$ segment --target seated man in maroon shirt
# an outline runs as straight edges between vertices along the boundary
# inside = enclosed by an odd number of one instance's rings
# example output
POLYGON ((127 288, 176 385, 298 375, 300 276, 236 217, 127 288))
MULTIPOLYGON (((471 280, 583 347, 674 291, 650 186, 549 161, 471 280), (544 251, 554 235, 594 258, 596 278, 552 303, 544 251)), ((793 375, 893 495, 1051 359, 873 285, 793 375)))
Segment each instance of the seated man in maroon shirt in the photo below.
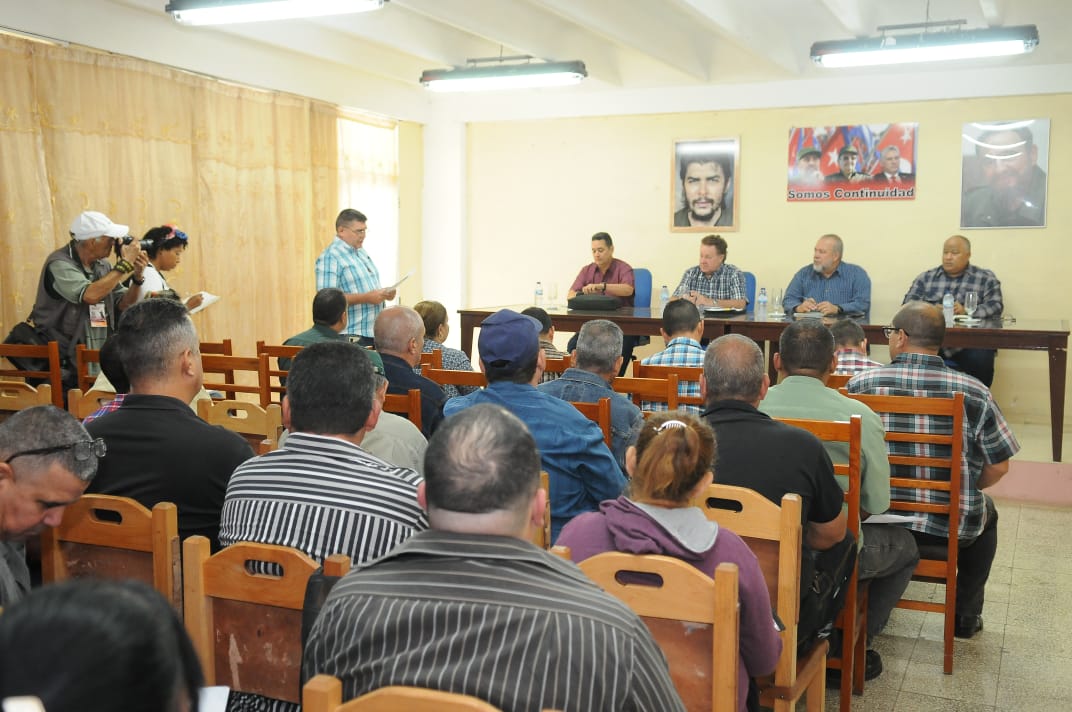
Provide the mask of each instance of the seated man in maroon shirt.
MULTIPOLYGON (((632 267, 627 263, 614 257, 614 247, 612 237, 607 232, 598 232, 592 236, 591 245, 593 261, 580 270, 568 293, 568 299, 581 294, 604 294, 616 298, 619 307, 634 307, 635 282, 632 267)), ((623 361, 619 375, 624 375, 632 359, 632 353, 637 341, 637 336, 625 335, 623 342, 623 361)), ((577 335, 573 335, 567 346, 567 351, 572 352, 576 346, 577 335)))

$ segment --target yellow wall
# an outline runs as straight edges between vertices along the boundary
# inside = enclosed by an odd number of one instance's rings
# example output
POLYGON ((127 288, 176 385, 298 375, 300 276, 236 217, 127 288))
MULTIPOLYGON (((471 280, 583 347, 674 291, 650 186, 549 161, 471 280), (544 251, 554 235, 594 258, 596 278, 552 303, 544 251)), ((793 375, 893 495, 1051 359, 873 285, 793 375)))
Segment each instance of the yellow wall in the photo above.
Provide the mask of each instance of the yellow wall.
MULTIPOLYGON (((989 99, 551 120, 473 124, 468 129, 469 306, 530 302, 535 281, 557 282, 561 298, 579 269, 589 260, 589 236, 603 229, 615 238, 616 256, 653 271, 656 292, 661 283, 675 287, 684 269, 696 263, 700 235, 668 231, 672 141, 687 138, 741 137, 741 162, 737 182, 740 231, 727 234, 730 262, 757 275, 759 285, 783 289, 795 271, 810 261, 816 237, 834 231, 845 240, 845 261, 862 265, 873 279, 872 321, 889 321, 915 275, 939 264, 942 241, 959 230, 961 125, 969 121, 1032 118, 1051 118, 1049 167, 1072 165, 1072 94, 989 99), (790 127, 918 121, 917 194, 915 201, 788 204, 785 197, 787 140, 790 127)), ((1046 229, 964 230, 973 243, 973 263, 993 269, 1002 281, 1007 315, 1055 320, 1069 318, 1072 207, 1069 200, 1072 175, 1059 169, 1050 171, 1046 229)), ((994 394, 1010 418, 1031 422, 1048 422, 1047 361, 1043 354, 1007 351, 1000 353, 994 394)))

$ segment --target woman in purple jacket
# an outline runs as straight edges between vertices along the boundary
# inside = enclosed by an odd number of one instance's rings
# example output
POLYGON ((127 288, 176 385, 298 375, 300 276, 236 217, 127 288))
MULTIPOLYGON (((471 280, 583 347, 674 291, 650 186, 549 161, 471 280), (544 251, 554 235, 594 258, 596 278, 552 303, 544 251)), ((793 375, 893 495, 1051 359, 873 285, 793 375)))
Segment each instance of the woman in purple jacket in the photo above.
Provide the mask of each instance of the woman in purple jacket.
POLYGON ((644 423, 635 446, 626 453, 626 468, 631 478, 628 494, 601 503, 599 511, 579 515, 565 526, 555 544, 569 546, 575 563, 609 550, 635 554, 660 554, 680 558, 710 576, 721 562, 735 563, 739 569, 740 637, 738 684, 740 710, 759 708, 754 692, 748 695, 750 679, 773 672, 781 650, 781 640, 776 631, 768 592, 757 558, 739 536, 707 519, 701 509, 689 505, 692 498, 713 481, 715 441, 711 428, 696 416, 678 411, 657 414, 644 423))

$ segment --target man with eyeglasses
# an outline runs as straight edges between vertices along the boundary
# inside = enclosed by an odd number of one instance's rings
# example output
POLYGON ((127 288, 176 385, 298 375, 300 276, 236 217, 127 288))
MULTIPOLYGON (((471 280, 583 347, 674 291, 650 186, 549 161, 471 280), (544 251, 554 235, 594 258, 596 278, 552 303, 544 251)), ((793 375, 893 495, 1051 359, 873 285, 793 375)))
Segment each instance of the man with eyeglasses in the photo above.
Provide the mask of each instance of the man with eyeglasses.
POLYGON ((343 333, 359 345, 370 348, 374 345, 374 325, 376 318, 384 308, 384 303, 395 298, 397 291, 393 288, 381 288, 379 273, 369 254, 362 248, 367 232, 367 218, 363 213, 349 208, 341 211, 336 220, 336 237, 317 259, 315 264, 316 286, 318 290, 333 286, 343 291, 346 297, 348 319, 343 333))
MULTIPOLYGON (((885 329, 892 363, 857 374, 846 385, 850 393, 939 397, 948 397, 951 392, 963 392, 965 410, 959 528, 956 534, 959 544, 956 602, 955 636, 969 639, 983 628, 982 612, 985 588, 997 548, 997 513, 993 500, 982 491, 995 484, 1009 471, 1009 460, 1021 447, 988 389, 978 379, 947 367, 939 353, 946 328, 941 307, 917 301, 904 305, 885 329)), ((950 535, 948 517, 926 513, 917 521, 907 525, 919 546, 946 546, 950 535)), ((909 422, 894 422, 895 416, 883 415, 887 430, 909 427, 919 432, 949 432, 949 423, 933 420, 928 416, 912 416, 909 422)), ((941 492, 910 490, 928 501, 940 501, 941 492)), ((898 443, 888 443, 892 454, 898 454, 898 443)), ((893 466, 891 476, 899 477, 898 466, 893 466)))
POLYGON ((92 439, 76 418, 53 406, 39 406, 18 411, 0 425, 0 607, 6 607, 20 600, 30 588, 30 577, 25 558, 24 542, 36 536, 46 527, 57 527, 62 520, 65 507, 78 500, 97 471, 97 460, 105 454, 104 441, 92 439))

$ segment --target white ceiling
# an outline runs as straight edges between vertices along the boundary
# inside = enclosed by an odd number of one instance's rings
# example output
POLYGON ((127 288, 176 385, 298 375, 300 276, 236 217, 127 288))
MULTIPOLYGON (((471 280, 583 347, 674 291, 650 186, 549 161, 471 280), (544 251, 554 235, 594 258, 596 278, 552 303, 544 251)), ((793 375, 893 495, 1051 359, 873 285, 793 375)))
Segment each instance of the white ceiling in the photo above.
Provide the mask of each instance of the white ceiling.
POLYGON ((610 102, 614 114, 638 110, 682 110, 681 97, 702 97, 701 104, 724 94, 730 104, 803 103, 795 94, 812 95, 822 87, 849 103, 885 89, 885 100, 925 98, 922 85, 961 87, 960 95, 1070 90, 1072 75, 1072 3, 1067 0, 930 0, 930 20, 966 19, 968 27, 1037 24, 1041 40, 1035 53, 1023 57, 950 64, 937 68, 822 70, 808 60, 811 42, 875 34, 876 26, 924 21, 928 0, 390 0, 380 11, 323 18, 205 28, 178 27, 164 11, 165 0, 19 0, 0 10, 0 23, 205 72, 206 57, 217 55, 208 74, 300 92, 303 81, 281 67, 265 75, 264 57, 279 57, 286 66, 310 68, 302 72, 310 95, 409 118, 447 107, 457 116, 518 112, 520 106, 535 114, 542 103, 555 106, 551 113, 593 113, 610 102), (502 54, 585 61, 590 76, 580 87, 517 98, 506 95, 461 99, 429 98, 417 81, 423 69, 465 64, 467 59, 502 54), (317 84, 346 84, 348 76, 363 89, 366 102, 354 101, 343 87, 329 97, 317 84), (112 37, 82 37, 95 22, 112 28, 112 37), (765 100, 748 99, 741 87, 764 87, 765 100), (177 39, 192 50, 184 54, 168 47, 177 39), (853 82, 859 91, 843 92, 846 80, 853 82))

